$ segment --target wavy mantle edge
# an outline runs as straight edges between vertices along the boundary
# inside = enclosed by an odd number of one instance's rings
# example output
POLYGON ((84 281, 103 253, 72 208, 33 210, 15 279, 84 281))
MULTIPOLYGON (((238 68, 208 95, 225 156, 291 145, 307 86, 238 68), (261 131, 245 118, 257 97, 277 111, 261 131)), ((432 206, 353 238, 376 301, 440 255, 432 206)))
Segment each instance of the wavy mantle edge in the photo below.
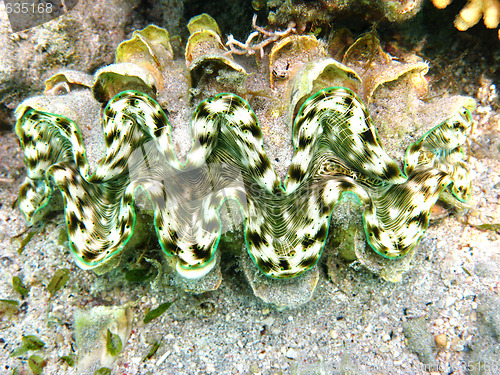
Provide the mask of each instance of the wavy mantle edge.
POLYGON ((212 269, 221 233, 219 208, 226 199, 236 199, 244 218, 245 243, 251 258, 263 273, 274 278, 295 277, 312 268, 318 261, 326 242, 332 211, 344 193, 354 193, 364 206, 363 221, 368 244, 379 254, 387 258, 400 258, 417 246, 428 226, 430 210, 443 190, 449 187, 456 198, 464 202, 468 197, 471 183, 460 146, 466 139, 465 132, 472 122, 470 112, 464 107, 450 118, 429 131, 405 151, 404 174, 383 149, 366 107, 354 92, 341 86, 320 90, 304 102, 295 119, 293 131, 294 155, 283 185, 264 152, 262 134, 255 114, 245 100, 233 94, 220 94, 199 104, 194 113, 192 123, 193 145, 184 164, 179 162, 173 150, 170 125, 161 107, 148 95, 135 91, 125 91, 112 98, 104 109, 103 121, 106 155, 91 176, 80 130, 75 122, 65 117, 28 108, 19 116, 16 129, 28 168, 28 177, 20 190, 19 207, 29 221, 49 202, 55 184, 62 193, 72 256, 81 268, 90 269, 102 266, 119 253, 133 234, 135 223, 134 194, 138 186, 146 191, 154 208, 155 229, 164 253, 177 258, 176 271, 186 278, 200 278, 212 269))

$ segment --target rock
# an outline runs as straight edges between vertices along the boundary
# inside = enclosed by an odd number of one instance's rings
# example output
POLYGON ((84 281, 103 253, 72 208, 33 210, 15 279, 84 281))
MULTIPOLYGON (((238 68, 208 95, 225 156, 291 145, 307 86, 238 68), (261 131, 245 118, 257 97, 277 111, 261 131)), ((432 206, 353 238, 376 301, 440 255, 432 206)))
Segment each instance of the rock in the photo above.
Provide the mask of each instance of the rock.
POLYGON ((434 340, 437 346, 444 348, 446 348, 448 342, 447 338, 445 334, 439 334, 434 337, 434 340))
POLYGON ((296 359, 298 356, 298 351, 293 348, 289 348, 286 352, 285 356, 290 359, 296 359))
POLYGON ((474 273, 481 278, 489 278, 493 276, 493 275, 497 275, 500 274, 500 266, 497 264, 493 262, 483 261, 479 261, 475 263, 474 269, 474 273))
POLYGON ((472 344, 471 351, 469 369, 471 375, 481 375, 494 372, 487 371, 494 369, 495 364, 499 363, 500 344, 499 340, 500 306, 500 297, 489 294, 478 296, 478 315, 479 319, 477 320, 478 326, 477 334, 474 335, 474 340, 472 344))
POLYGON ((6 11, 0 11, 0 44, 2 48, 2 57, 0 61, 0 111, 4 110, 8 113, 16 107, 19 102, 31 92, 43 90, 45 80, 58 70, 63 69, 74 69, 90 72, 101 66, 109 63, 113 60, 115 48, 124 38, 127 34, 130 20, 128 16, 139 3, 139 0, 131 0, 123 1, 114 0, 110 1, 85 2, 81 1, 68 13, 51 21, 27 30, 16 33, 12 33, 6 11))
POLYGON ((419 359, 423 364, 435 366, 437 363, 433 351, 435 347, 435 342, 429 331, 425 318, 421 317, 422 318, 411 319, 403 323, 403 332, 405 336, 408 349, 418 356, 419 359))
POLYGON ((482 322, 487 325, 490 329, 492 335, 498 339, 500 339, 500 297, 496 295, 491 294, 487 294, 480 297, 481 302, 477 308, 480 313, 482 318, 482 322))

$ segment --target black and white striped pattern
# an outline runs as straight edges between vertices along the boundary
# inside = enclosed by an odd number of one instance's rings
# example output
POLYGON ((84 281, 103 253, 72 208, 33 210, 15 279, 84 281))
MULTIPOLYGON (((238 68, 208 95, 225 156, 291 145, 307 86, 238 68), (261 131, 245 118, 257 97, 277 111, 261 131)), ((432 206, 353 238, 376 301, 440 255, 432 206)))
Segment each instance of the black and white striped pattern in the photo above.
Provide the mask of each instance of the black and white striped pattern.
POLYGON ((430 210, 443 190, 449 186, 458 200, 468 199, 470 180, 460 148, 472 119, 466 108, 429 132, 407 150, 404 174, 383 149, 366 108, 350 89, 336 87, 322 90, 307 100, 299 111, 294 126, 295 153, 283 188, 264 151, 262 135, 257 118, 246 101, 233 94, 222 94, 204 101, 196 108, 192 123, 193 145, 185 163, 180 163, 174 154, 170 126, 162 109, 153 99, 140 92, 126 91, 114 97, 105 108, 103 123, 107 153, 91 176, 80 133, 75 123, 63 117, 27 108, 15 127, 25 154, 29 175, 20 192, 19 206, 29 219, 46 204, 53 192, 49 176, 62 193, 65 204, 65 214, 72 251, 77 263, 84 268, 96 268, 118 253, 133 233, 135 221, 134 200, 135 190, 139 187, 147 192, 153 205, 155 226, 163 251, 178 259, 177 271, 187 277, 200 277, 211 269, 221 233, 219 209, 225 199, 235 199, 240 205, 244 219, 245 237, 249 254, 261 270, 271 277, 284 278, 297 276, 316 265, 326 241, 332 210, 345 192, 355 193, 365 206, 364 221, 368 242, 377 253, 389 258, 401 257, 417 245, 428 225, 430 210))

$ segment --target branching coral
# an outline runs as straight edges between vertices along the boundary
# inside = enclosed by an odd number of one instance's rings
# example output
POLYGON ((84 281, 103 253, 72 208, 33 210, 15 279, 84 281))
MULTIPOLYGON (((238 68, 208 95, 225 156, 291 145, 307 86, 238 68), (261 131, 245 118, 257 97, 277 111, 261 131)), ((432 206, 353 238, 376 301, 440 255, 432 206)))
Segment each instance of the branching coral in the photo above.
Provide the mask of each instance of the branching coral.
MULTIPOLYGON (((492 29, 498 27, 500 19, 500 2, 497 0, 469 0, 466 6, 461 10, 454 23, 456 28, 461 31, 464 31, 475 25, 483 18, 484 25, 488 28, 492 29)), ((452 0, 432 0, 434 4, 437 8, 442 9, 448 6, 452 0)), ((500 40, 500 30, 498 30, 498 36, 500 40)))
POLYGON ((264 28, 256 25, 257 17, 255 14, 252 20, 252 25, 255 30, 248 37, 244 44, 237 40, 231 35, 229 35, 226 45, 230 50, 226 53, 231 54, 245 55, 243 54, 252 55, 259 51, 261 58, 264 58, 264 48, 280 39, 292 34, 296 33, 295 23, 291 22, 286 30, 282 31, 269 31, 264 28), (260 37, 264 37, 261 41, 256 43, 254 40, 260 37))

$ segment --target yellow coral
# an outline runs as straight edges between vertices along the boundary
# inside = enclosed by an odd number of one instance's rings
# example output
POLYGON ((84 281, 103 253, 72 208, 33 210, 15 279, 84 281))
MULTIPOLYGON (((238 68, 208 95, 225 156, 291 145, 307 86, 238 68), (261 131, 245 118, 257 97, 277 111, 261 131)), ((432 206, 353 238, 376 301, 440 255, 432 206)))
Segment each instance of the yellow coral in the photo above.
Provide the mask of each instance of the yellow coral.
POLYGON ((437 7, 439 9, 443 9, 447 7, 451 2, 451 0, 432 0, 433 3, 435 7, 437 7))
MULTIPOLYGON (((460 12, 456 18, 454 24, 457 29, 461 31, 464 31, 477 24, 482 16, 484 24, 488 28, 495 28, 498 26, 500 19, 500 0, 469 0, 465 7, 460 12)), ((442 9, 450 4, 452 0, 432 0, 433 3, 437 8, 442 9)), ((500 29, 499 31, 499 40, 500 38, 500 29)))

